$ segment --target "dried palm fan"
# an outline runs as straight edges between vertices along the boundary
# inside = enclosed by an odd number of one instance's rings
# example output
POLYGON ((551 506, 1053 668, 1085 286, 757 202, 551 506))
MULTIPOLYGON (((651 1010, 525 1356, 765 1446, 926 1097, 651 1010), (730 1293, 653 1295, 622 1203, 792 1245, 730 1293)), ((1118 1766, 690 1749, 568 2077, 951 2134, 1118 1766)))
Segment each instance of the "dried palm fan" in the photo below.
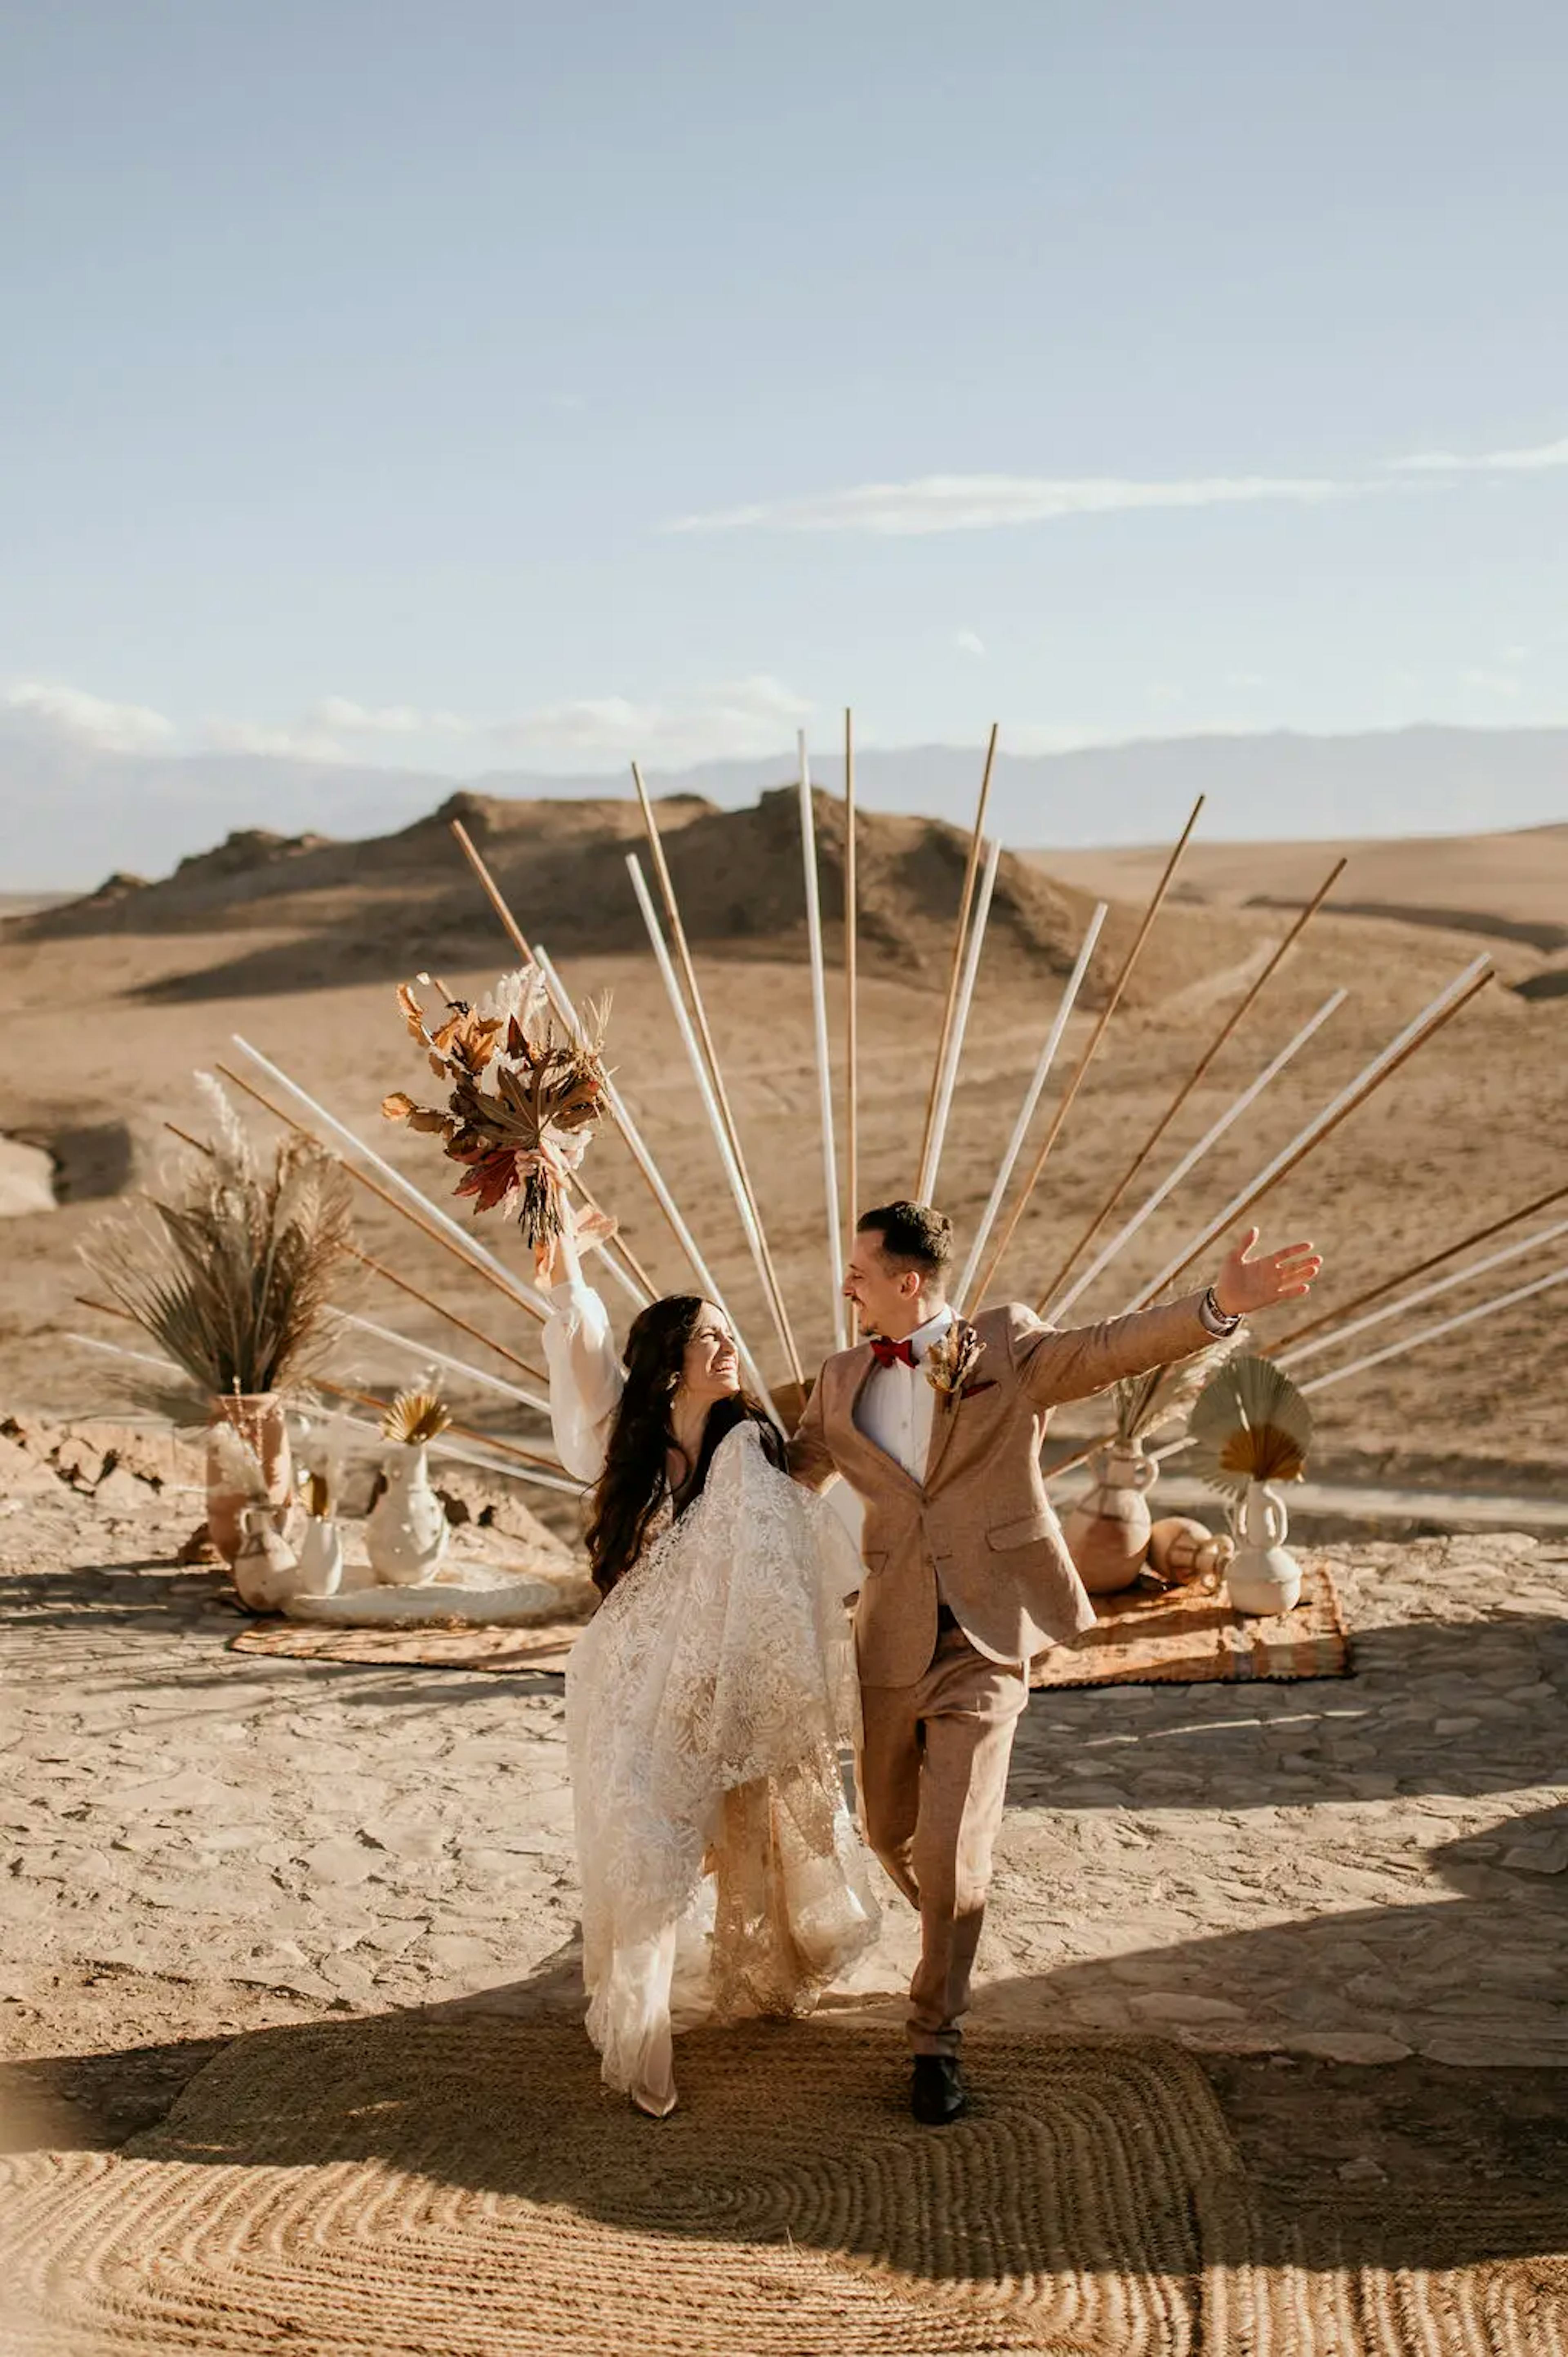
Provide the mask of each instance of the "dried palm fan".
POLYGON ((172 1363, 169 1376, 126 1377, 126 1387, 141 1405, 181 1423, 207 1424, 214 1397, 292 1394, 306 1383, 326 1356, 329 1341, 328 1312, 351 1241, 348 1178, 338 1162, 299 1137, 285 1136, 267 1160, 259 1159, 224 1092, 207 1075, 198 1075, 213 1114, 209 1140, 186 1165, 183 1188, 174 1200, 150 1193, 96 1225, 81 1248, 83 1261, 117 1306, 149 1334, 172 1363))
POLYGON ((431 1382, 400 1390, 381 1419, 381 1431, 385 1441, 410 1446, 434 1439, 452 1423, 451 1413, 436 1386, 431 1382))
POLYGON ((1244 1495, 1249 1483, 1297 1480, 1304 1475, 1313 1431, 1311 1412, 1300 1391, 1273 1361, 1256 1354, 1230 1359, 1207 1384, 1192 1408, 1188 1425, 1192 1468, 1211 1486, 1234 1499, 1244 1495))
POLYGON ((601 1057, 609 1002, 586 1005, 576 1041, 557 1040, 548 1017, 544 980, 532 964, 502 978, 491 998, 477 1006, 448 999, 445 1017, 432 1029, 410 985, 399 985, 398 997, 409 1033, 426 1052, 432 1071, 450 1087, 446 1109, 423 1107, 401 1091, 383 1099, 382 1115, 443 1139, 445 1153, 466 1168, 454 1193, 472 1199, 476 1213, 492 1210, 512 1212, 541 1268, 568 1223, 564 1191, 607 1107, 607 1074, 601 1057), (493 1091, 480 1084, 489 1073, 493 1091))
POLYGON ((1194 1403, 1216 1371, 1238 1350, 1245 1335, 1244 1327, 1187 1359, 1117 1383, 1114 1387, 1116 1442, 1123 1448, 1136 1448, 1147 1437, 1177 1421, 1194 1403))

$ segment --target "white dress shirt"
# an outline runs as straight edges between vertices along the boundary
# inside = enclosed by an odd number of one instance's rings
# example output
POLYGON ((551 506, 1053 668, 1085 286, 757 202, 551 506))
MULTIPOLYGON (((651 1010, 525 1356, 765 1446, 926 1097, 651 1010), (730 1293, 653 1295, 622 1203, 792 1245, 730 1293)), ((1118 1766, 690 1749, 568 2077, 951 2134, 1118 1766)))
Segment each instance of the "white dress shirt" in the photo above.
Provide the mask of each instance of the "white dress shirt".
POLYGON ((919 1366, 928 1347, 944 1334, 954 1321, 954 1309, 947 1304, 908 1337, 917 1364, 909 1367, 897 1360, 886 1367, 875 1366, 860 1394, 854 1415, 857 1428, 917 1480, 923 1481, 929 1449, 936 1394, 919 1366))

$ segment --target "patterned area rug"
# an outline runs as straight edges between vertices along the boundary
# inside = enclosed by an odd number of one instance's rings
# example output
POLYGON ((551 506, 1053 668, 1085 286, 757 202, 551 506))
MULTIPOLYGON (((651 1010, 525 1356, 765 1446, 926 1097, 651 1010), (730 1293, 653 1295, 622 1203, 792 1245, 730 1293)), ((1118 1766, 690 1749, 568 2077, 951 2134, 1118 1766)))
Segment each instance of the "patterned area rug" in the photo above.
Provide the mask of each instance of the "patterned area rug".
POLYGON ((166 2122, 118 2154, 43 2153, 5 2163, 0 2177, 8 2298, 0 2346, 11 2357, 243 2357, 285 2347, 338 2357, 902 2357, 1021 2350, 1096 2357, 1566 2357, 1568 2199, 1522 2210, 1489 2202, 1484 2186, 1444 2215, 1388 2188, 1385 2207, 1270 2216, 1250 2192, 1207 2080, 1178 2049, 1138 2040, 1084 2047, 977 2040, 972 2116, 946 2132, 918 2129, 903 2110, 903 2052, 889 2034, 811 2024, 695 2034, 681 2042, 682 2109, 656 2125, 601 2092, 586 2041, 576 2028, 389 2017, 280 2029, 238 2040, 190 2083, 166 2122))
POLYGON ((1079 1687, 1101 1684, 1285 1680, 1349 1675, 1349 1646, 1337 1593, 1327 1565, 1305 1558, 1300 1602, 1290 1614, 1256 1620, 1235 1612, 1222 1595, 1194 1588, 1132 1590, 1094 1599, 1099 1623, 1072 1648, 1057 1648, 1032 1665, 1030 1682, 1035 1688, 1079 1687))

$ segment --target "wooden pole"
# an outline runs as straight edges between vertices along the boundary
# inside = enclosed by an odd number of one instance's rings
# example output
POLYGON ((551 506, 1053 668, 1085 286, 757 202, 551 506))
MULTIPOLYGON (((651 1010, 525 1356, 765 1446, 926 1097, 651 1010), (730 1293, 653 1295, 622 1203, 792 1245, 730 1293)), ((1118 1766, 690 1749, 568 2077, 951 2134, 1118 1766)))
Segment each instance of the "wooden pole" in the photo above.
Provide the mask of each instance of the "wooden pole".
POLYGON ((1115 1210, 1135 1178, 1326 898, 1348 862, 1341 856, 1282 940, 1258 976, 1235 1006, 1068 1255, 1045 1290, 1045 1298, 1054 1297, 1083 1252, 1115 1210))
MULTIPOLYGON (((541 964, 492 876, 490 870, 460 820, 450 821, 450 829, 510 942, 525 963, 541 964)), ((658 1290, 624 1244, 621 1253, 650 1300, 658 1290)), ((669 1213, 640 1154, 633 1152, 633 1159, 662 1211, 669 1213)), ((591 1211, 601 1209, 579 1179, 578 1188, 591 1211)), ((627 1135, 620 1117, 612 1110, 619 1096, 611 1091, 612 1115, 624 1139, 627 1135)), ((564 1021, 568 1018, 552 988, 552 1000, 564 1021)), ((574 1012, 569 1019, 575 1030, 577 1022, 574 1012)))
POLYGON ((545 1304, 534 1287, 514 1277, 500 1260, 444 1212, 381 1157, 293 1080, 284 1071, 239 1034, 232 1034, 233 1043, 274 1083, 365 1162, 401 1197, 468 1251, 473 1259, 488 1267, 496 1281, 510 1292, 519 1304, 542 1318, 546 1314, 545 1304))
POLYGON ((1484 1301, 1461 1313, 1441 1320, 1381 1349, 1316 1378, 1300 1386, 1304 1395, 1317 1392, 1367 1371, 1444 1335, 1455 1331, 1517 1303, 1568 1281, 1568 1264, 1543 1276, 1484 1301))
POLYGON ((340 1324, 394 1348, 424 1363, 437 1365, 483 1388, 491 1389, 538 1415, 549 1416, 549 1399, 523 1390, 513 1383, 439 1350, 349 1311, 335 1308, 328 1313, 340 1324))
POLYGON ((945 1064, 969 929, 999 732, 999 723, 992 726, 967 856, 942 1018, 929 1089, 918 1167, 923 1171, 929 1159, 941 1078, 945 1064))
POLYGON ((1468 1249, 1485 1243, 1524 1220, 1568 1198, 1568 1184, 1552 1189, 1499 1219, 1487 1223, 1401 1272, 1361 1292, 1341 1307, 1324 1312, 1282 1338, 1275 1349, 1279 1351, 1290 1349, 1328 1329, 1336 1329, 1363 1308, 1422 1276, 1468 1249))
POLYGON ((540 1382, 548 1383, 546 1373, 420 1289, 356 1245, 348 1246, 350 1255, 383 1282, 394 1287, 523 1372, 540 1382))
POLYGON ((844 717, 845 831, 844 870, 845 1080, 845 1131, 844 1234, 846 1257, 852 1252, 859 1210, 858 1126, 858 876, 853 715, 846 707, 844 717))
POLYGON ((234 1071, 219 1061, 214 1067, 220 1076, 245 1093, 272 1115, 336 1160, 352 1179, 449 1253, 515 1307, 521 1307, 541 1324, 545 1323, 544 1313, 516 1293, 509 1283, 499 1281, 487 1263, 472 1254, 462 1241, 456 1241, 333 1149, 317 1135, 234 1071))
MULTIPOLYGON (((555 1472, 563 1470, 560 1460, 529 1449, 519 1445, 453 1422, 443 1428, 461 1439, 467 1440, 531 1466, 555 1472)), ((375 1410, 383 1416, 393 1404, 354 1387, 317 1375, 310 1377, 310 1386, 375 1410)))
POLYGON ((958 1000, 950 1031, 934 1120, 930 1129, 926 1157, 917 1186, 917 1200, 929 1202, 934 1195, 956 1082, 1001 855, 1000 842, 990 845, 975 902, 958 1000))
POLYGON ((832 1321, 836 1348, 843 1350, 846 1341, 844 1305, 843 1296, 843 1265, 841 1235, 821 908, 810 769, 804 732, 798 732, 800 825, 818 1082, 822 1154, 832 1297, 832 1321))
MULTIPOLYGON (((795 1383, 805 1381, 780 1286, 703 999, 655 814, 638 762, 631 763, 632 775, 642 813, 650 854, 680 970, 689 997, 700 1054, 694 1071, 704 1060, 713 1104, 722 1135, 721 1158, 725 1160, 762 1284, 795 1383)), ((642 910, 657 956, 663 952, 650 902, 642 910)), ((647 899, 639 870, 628 860, 640 903, 647 899)), ((679 1009, 681 997, 677 989, 671 1004, 679 1009)))
POLYGON ((1315 1340, 1275 1355, 1280 1366, 1288 1369, 1327 1350, 1337 1349, 1354 1336, 1416 1308, 1568 1233, 1568 1220, 1561 1220, 1423 1286, 1403 1297, 1336 1327, 1315 1340))
POLYGON ((1483 955, 1473 962, 1293 1140, 1193 1241, 1148 1284, 1129 1308, 1146 1308, 1219 1236, 1268 1194, 1491 981, 1489 961, 1483 955))
POLYGON ((679 984, 637 856, 630 853, 626 863, 674 1020, 681 1035, 756 1267, 795 1383, 803 1385, 804 1373, 775 1282, 753 1195, 729 1125, 725 1123, 710 1065, 705 1061, 698 1037, 682 997, 679 984))
POLYGON ((1226 1109, 1147 1197, 1138 1210, 1089 1265, 1074 1285, 1045 1312, 1050 1324, 1058 1323, 1106 1266, 1117 1257, 1156 1210, 1277 1077, 1346 1000, 1348 994, 1342 989, 1334 991, 1286 1045, 1226 1109))
POLYGON ((970 1287, 1022 1149, 1058 1047, 1091 959, 1108 910, 1106 903, 1097 903, 1038 1058, 953 1297, 954 1307, 961 1310, 970 1301, 970 1287))
POLYGON ((1097 1022, 1055 1113, 1046 1136, 976 1290, 975 1299, 982 1299, 989 1290, 1086 1076, 1095 1058, 1171 885, 1204 804, 1205 797, 1200 794, 1171 854, 1097 1022))
MULTIPOLYGON (((770 1415, 779 1421, 763 1376, 655 1162, 613 1081, 607 1083, 607 1102, 622 1136, 649 1185, 703 1293, 725 1318, 735 1338, 740 1357, 770 1415)), ((580 1025, 574 1005, 543 945, 539 946, 535 959, 556 1006, 575 1036, 580 1036, 580 1025)))

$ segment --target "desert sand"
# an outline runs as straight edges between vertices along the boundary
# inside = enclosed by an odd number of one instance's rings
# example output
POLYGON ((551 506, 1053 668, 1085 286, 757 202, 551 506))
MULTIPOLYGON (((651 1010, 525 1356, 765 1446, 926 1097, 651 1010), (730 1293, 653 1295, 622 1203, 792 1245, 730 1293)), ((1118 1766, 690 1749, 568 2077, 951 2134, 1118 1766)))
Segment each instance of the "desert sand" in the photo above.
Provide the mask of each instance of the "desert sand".
MULTIPOLYGON (((632 802, 502 803, 467 795, 409 830, 359 845, 245 834, 151 887, 117 880, 86 900, 13 919, 0 932, 0 1131, 55 1157, 60 1208, 10 1220, 0 1310, 0 1399, 75 1415, 105 1408, 105 1368, 70 1339, 114 1329, 77 1305, 80 1241, 113 1199, 148 1178, 199 1108, 192 1071, 236 1060, 232 1034, 243 1034, 437 1198, 450 1176, 433 1146, 380 1120, 381 1097, 420 1080, 392 999, 395 983, 429 969, 459 992, 478 991, 513 958, 448 832, 456 813, 482 844, 525 931, 544 940, 577 995, 612 994, 611 1055, 628 1101, 770 1381, 785 1372, 689 1071, 643 939, 623 860, 642 838, 632 802)), ((1555 966, 1548 909, 1568 905, 1568 828, 1510 836, 1355 848, 1337 892, 1220 1054, 1127 1199, 1135 1204, 1336 986, 1348 1002, 1081 1299, 1077 1318, 1114 1313, 1449 979, 1480 952, 1497 966, 1491 986, 1272 1197, 1260 1216, 1269 1238, 1310 1235, 1326 1254, 1326 1308, 1552 1188, 1568 1168, 1567 1005, 1530 991, 1555 966)), ((683 798, 660 813, 722 1059, 807 1365, 832 1341, 796 808, 784 790, 734 813, 683 798)), ((1329 861, 1326 845, 1205 846, 1198 836, 1001 1272, 999 1289, 1036 1299, 1329 861)), ((1544 1294, 1318 1396, 1320 1474, 1509 1488, 1559 1485, 1568 1455, 1558 1411, 1566 1291, 1544 1294)), ((1096 889, 1119 896, 1030 1141, 1043 1130, 1133 930, 1156 856, 1116 853, 1004 861, 937 1193, 968 1243, 1096 889)), ((863 820, 859 1199, 864 1205, 911 1188, 964 856, 963 834, 932 821, 863 820)), ((528 1319, 367 1196, 361 1204, 366 1247, 513 1346, 529 1343, 528 1319)), ((591 1178, 660 1286, 687 1286, 692 1274, 616 1139, 596 1145, 591 1178)), ((837 1095, 843 1104, 841 808, 818 798, 837 1095)), ((372 1287, 365 1312, 426 1342, 454 1339, 424 1312, 372 1287)), ((1488 1280, 1496 1291, 1568 1261, 1561 1238, 1488 1280)), ((349 1372, 383 1386, 411 1362, 370 1348, 349 1372)), ((1424 1312, 1433 1319, 1485 1297, 1486 1279, 1424 1312)), ((1255 1338, 1270 1349, 1293 1323, 1278 1311, 1255 1338)), ((1062 1418, 1063 1432, 1098 1428, 1092 1405, 1062 1418)), ((478 1392, 464 1413, 496 1420, 478 1392)))

